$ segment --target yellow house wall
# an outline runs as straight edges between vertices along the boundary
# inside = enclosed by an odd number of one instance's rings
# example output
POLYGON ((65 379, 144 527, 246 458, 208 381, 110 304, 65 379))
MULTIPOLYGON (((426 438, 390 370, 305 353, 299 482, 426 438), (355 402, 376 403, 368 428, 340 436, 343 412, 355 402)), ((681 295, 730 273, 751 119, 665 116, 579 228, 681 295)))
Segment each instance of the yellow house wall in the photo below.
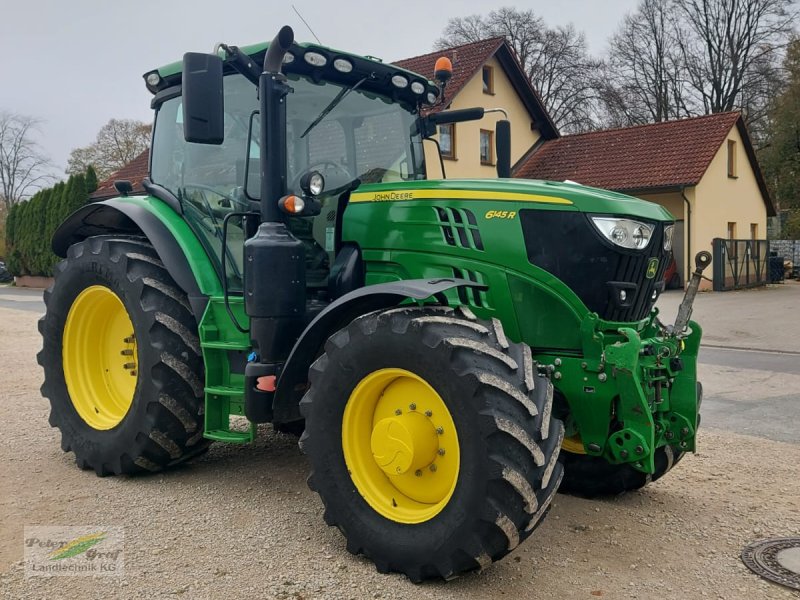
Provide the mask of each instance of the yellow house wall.
MULTIPOLYGON (((506 110, 511 124, 511 165, 521 158, 540 137, 539 131, 531 129, 532 118, 519 97, 498 61, 493 57, 485 64, 493 68, 494 84, 494 95, 483 93, 482 70, 478 70, 475 75, 452 100, 449 109, 459 109, 480 106, 486 108, 502 108, 506 110)), ((480 161, 480 129, 495 131, 495 122, 503 118, 502 113, 490 113, 480 120, 455 124, 455 160, 444 159, 446 173, 448 178, 496 178, 496 167, 483 165, 480 161)), ((427 172, 428 178, 440 178, 442 174, 435 144, 426 141, 425 146, 427 172)))
MULTIPOLYGON (((712 251, 712 238, 728 238, 727 224, 732 221, 737 224, 736 239, 751 239, 750 223, 758 224, 758 239, 766 239, 767 229, 767 216, 765 204, 745 151, 743 142, 737 128, 733 127, 719 149, 696 189, 697 202, 692 206, 693 253, 702 250, 712 251), (728 177, 727 148, 727 140, 736 141, 736 178, 728 177)), ((706 287, 710 287, 709 282, 704 282, 706 287)))

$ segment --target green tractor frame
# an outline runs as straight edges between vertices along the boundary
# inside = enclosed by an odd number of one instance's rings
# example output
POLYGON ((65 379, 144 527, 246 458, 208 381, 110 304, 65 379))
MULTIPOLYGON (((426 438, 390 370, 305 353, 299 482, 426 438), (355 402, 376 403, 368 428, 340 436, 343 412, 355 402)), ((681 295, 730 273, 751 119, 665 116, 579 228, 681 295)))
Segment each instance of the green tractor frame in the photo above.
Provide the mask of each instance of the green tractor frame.
POLYGON ((130 182, 116 182, 120 197, 87 205, 70 216, 54 234, 53 249, 64 259, 57 267, 41 322, 43 393, 51 402, 50 424, 61 430, 63 450, 74 452, 78 466, 101 476, 159 471, 203 453, 212 442, 252 443, 259 422, 296 435, 312 466, 309 484, 325 503, 325 521, 341 529, 350 552, 366 554, 381 572, 403 572, 412 580, 451 578, 497 561, 526 539, 545 517, 557 489, 591 497, 637 489, 665 474, 695 443, 701 391, 695 375, 701 328, 688 317, 709 254, 701 253, 675 324, 664 326, 654 308, 671 255, 673 217, 658 205, 577 184, 510 179, 510 123, 497 120, 498 180, 426 180, 424 148, 442 123, 481 119, 484 109, 442 110, 448 65, 436 66, 440 85, 394 65, 313 44, 297 44, 286 26, 271 43, 242 48, 220 45, 213 54, 187 53, 181 61, 144 74, 156 114, 146 195, 131 195, 130 182))

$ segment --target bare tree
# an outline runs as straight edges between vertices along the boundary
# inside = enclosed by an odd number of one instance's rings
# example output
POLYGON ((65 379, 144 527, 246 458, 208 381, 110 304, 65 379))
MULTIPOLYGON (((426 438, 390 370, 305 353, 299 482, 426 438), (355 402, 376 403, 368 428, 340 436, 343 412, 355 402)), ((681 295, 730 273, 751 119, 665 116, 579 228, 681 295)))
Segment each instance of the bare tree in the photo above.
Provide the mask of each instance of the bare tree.
POLYGON ((51 179, 47 169, 52 165, 33 138, 34 133, 40 122, 31 117, 4 111, 0 113, 0 200, 6 209, 28 197, 33 190, 51 179))
POLYGON ((670 5, 659 0, 642 0, 636 12, 626 16, 618 30, 611 38, 608 62, 609 86, 602 98, 609 105, 605 109, 615 115, 615 120, 624 125, 630 125, 667 120, 689 115, 693 111, 688 104, 685 89, 687 75, 677 48, 677 36, 680 29, 670 5))
POLYGON ((68 161, 67 173, 76 174, 85 173, 89 165, 93 166, 100 180, 106 179, 110 175, 131 161, 150 146, 151 126, 141 121, 126 119, 112 119, 101 128, 94 143, 88 146, 74 149, 70 154, 68 161))
POLYGON ((550 116, 558 128, 568 132, 582 131, 593 127, 593 103, 596 97, 595 80, 602 63, 589 56, 584 35, 571 26, 548 28, 543 21, 530 10, 523 11, 513 8, 506 7, 491 11, 487 16, 475 15, 450 19, 435 47, 441 49, 495 36, 504 36, 514 50, 533 87, 539 94, 550 116))
POLYGON ((794 0, 673 0, 685 33, 676 39, 689 79, 689 83, 706 114, 746 108, 746 101, 752 102, 763 94, 753 92, 754 88, 768 89, 769 83, 763 79, 773 68, 766 68, 779 60, 779 50, 785 46, 797 15, 794 0))

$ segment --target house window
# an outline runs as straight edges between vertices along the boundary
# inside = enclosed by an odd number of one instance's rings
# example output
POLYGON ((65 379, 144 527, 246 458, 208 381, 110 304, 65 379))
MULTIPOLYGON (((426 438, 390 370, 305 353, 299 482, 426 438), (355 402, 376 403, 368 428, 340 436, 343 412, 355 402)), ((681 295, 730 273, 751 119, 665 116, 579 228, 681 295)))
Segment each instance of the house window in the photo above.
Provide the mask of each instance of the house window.
POLYGON ((728 239, 736 239, 736 223, 734 222, 729 222, 728 221, 727 226, 728 239))
POLYGON ((483 66, 482 73, 482 77, 483 93, 490 94, 494 95, 493 76, 493 68, 489 66, 483 66))
POLYGON ((454 124, 438 125, 439 141, 440 150, 443 158, 454 159, 456 158, 455 149, 455 128, 454 124))
POLYGON ((480 129, 480 162, 484 165, 493 165, 493 131, 480 129))
POLYGON ((751 240, 755 240, 759 239, 758 236, 758 224, 756 223, 751 223, 750 226, 751 240))
POLYGON ((736 167, 736 142, 733 140, 727 140, 727 160, 728 178, 737 178, 736 167))

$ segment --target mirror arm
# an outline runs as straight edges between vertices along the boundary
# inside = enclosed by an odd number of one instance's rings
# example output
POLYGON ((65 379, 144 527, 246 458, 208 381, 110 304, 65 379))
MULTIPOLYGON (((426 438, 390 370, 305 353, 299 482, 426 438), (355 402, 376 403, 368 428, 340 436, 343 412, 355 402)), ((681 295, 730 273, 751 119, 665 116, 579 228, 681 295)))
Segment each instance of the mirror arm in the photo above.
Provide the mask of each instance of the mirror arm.
POLYGON ((262 71, 251 57, 242 52, 237 46, 228 46, 220 43, 219 47, 225 52, 225 64, 230 66, 239 73, 255 85, 258 85, 259 77, 262 71))

